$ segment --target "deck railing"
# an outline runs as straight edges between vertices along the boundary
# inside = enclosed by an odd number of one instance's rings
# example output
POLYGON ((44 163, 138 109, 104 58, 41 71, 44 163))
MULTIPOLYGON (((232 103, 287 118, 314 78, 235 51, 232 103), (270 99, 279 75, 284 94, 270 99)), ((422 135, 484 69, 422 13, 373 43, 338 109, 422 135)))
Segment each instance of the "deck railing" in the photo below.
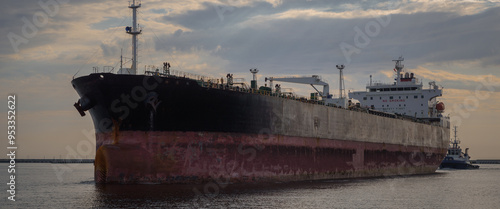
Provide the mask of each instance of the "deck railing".
MULTIPOLYGON (((222 79, 216 79, 206 76, 199 75, 191 73, 184 72, 176 70, 169 70, 165 73, 162 73, 157 70, 155 71, 145 71, 145 75, 154 75, 166 77, 187 78, 197 81, 200 86, 204 88, 216 89, 233 91, 245 93, 256 94, 273 97, 277 97, 285 99, 298 101, 306 103, 314 104, 323 105, 336 108, 344 109, 350 111, 363 112, 369 114, 385 117, 404 120, 438 126, 440 126, 440 122, 416 118, 408 116, 382 112, 372 110, 368 108, 361 107, 354 105, 347 108, 343 108, 339 106, 332 104, 325 104, 325 101, 321 100, 317 100, 309 99, 306 97, 298 96, 290 92, 274 92, 268 91, 242 87, 235 85, 222 84, 222 79)), ((447 117, 442 117, 445 119, 447 117)))

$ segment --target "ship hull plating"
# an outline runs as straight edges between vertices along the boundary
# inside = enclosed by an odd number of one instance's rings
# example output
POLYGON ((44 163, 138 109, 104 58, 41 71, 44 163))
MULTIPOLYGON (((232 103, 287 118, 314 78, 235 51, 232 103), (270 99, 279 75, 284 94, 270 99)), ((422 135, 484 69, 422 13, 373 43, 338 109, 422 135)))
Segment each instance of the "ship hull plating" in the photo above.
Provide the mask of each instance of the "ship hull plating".
POLYGON ((449 136, 449 124, 432 125, 401 119, 383 117, 364 112, 354 111, 303 102, 277 96, 264 95, 246 90, 223 87, 212 88, 188 78, 105 74, 93 74, 72 80, 73 85, 81 97, 81 109, 90 111, 96 130, 96 141, 95 178, 97 183, 194 183, 215 180, 234 182, 263 181, 289 181, 422 174, 435 172, 445 155, 449 136))
POLYGON ((98 134, 98 148, 95 163, 96 182, 121 183, 138 183, 142 182, 157 183, 193 183, 204 182, 217 179, 232 182, 293 181, 344 178, 371 177, 433 173, 443 158, 442 149, 395 145, 379 144, 338 140, 283 136, 278 135, 200 132, 145 132, 127 131, 121 133, 121 140, 117 143, 113 143, 113 136, 109 134, 98 134))

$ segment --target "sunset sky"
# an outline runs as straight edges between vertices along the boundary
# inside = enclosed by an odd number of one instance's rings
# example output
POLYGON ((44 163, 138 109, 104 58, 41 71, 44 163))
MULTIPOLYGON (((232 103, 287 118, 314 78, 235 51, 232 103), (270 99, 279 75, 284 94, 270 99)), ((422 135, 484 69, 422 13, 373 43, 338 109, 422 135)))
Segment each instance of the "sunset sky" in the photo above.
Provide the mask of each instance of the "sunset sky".
MULTIPOLYGON (((424 0, 407 1, 305 0, 214 0, 198 1, 190 0, 154 1, 143 1, 137 18, 144 33, 139 36, 139 72, 143 72, 145 65, 159 65, 166 61, 172 63, 172 69, 220 78, 231 72, 238 78, 245 78, 248 83, 251 79, 250 68, 260 69, 259 83, 263 85, 265 76, 300 76, 319 75, 330 84, 330 92, 338 94, 338 71, 334 65, 343 64, 346 90, 364 90, 371 74, 376 81, 393 82, 394 73, 392 60, 404 55, 405 70, 422 79, 425 89, 431 80, 444 87, 443 97, 438 98, 446 104, 446 115, 452 116, 452 125, 457 125, 463 148, 468 147, 472 159, 500 159, 500 116, 500 0, 487 1, 473 0, 440 1, 424 0)), ((119 68, 121 49, 124 57, 131 57, 131 36, 125 33, 125 26, 131 26, 131 11, 126 0, 99 1, 53 0, 5 1, 0 10, 0 103, 5 105, 0 110, 0 132, 4 149, 7 153, 7 94, 16 94, 16 136, 19 158, 94 158, 95 148, 87 146, 95 141, 92 121, 89 115, 82 118, 72 105, 79 97, 70 84, 72 78, 90 74, 93 66, 119 68)), ((306 86, 292 86, 300 96, 314 91, 306 86)))

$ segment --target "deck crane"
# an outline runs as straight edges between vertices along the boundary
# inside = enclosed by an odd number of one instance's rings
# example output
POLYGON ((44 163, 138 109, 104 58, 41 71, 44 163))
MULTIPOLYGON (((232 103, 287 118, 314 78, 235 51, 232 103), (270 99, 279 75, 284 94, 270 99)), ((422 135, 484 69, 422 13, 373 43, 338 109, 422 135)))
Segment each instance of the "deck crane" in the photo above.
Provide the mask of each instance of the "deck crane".
POLYGON ((317 75, 313 75, 310 77, 293 77, 275 78, 273 77, 265 78, 266 83, 269 79, 270 83, 270 87, 272 88, 273 86, 272 82, 275 81, 303 84, 308 84, 312 86, 318 93, 322 98, 322 99, 325 103, 325 105, 329 105, 332 104, 338 106, 345 107, 347 106, 346 99, 344 98, 337 98, 333 99, 331 94, 329 94, 329 84, 321 80, 319 76, 317 75), (314 86, 316 85, 322 85, 323 87, 323 91, 321 92, 314 86))
POLYGON ((272 77, 268 78, 266 78, 265 77, 266 83, 269 79, 271 88, 273 87, 272 81, 276 81, 287 82, 291 83, 306 84, 310 84, 318 93, 321 97, 325 98, 330 97, 331 99, 331 95, 329 95, 329 84, 325 82, 321 81, 321 80, 318 75, 314 75, 310 77, 292 77, 276 78, 272 77), (323 92, 318 91, 314 85, 322 85, 323 87, 323 92))

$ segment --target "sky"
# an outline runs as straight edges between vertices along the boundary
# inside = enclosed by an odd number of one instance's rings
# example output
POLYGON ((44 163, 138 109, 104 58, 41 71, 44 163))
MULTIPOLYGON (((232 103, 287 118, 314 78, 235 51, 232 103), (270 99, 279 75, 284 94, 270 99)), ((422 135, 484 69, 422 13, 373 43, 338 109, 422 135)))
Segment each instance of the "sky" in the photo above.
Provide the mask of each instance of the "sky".
MULTIPOLYGON (((213 77, 223 77, 228 73, 233 73, 235 78, 252 79, 248 69, 259 68, 259 82, 263 85, 265 76, 302 76, 319 75, 330 84, 330 91, 338 95, 338 71, 334 65, 344 64, 345 87, 348 91, 364 90, 371 74, 374 81, 393 82, 394 59, 404 55, 405 71, 414 73, 426 86, 432 80, 444 88, 443 97, 439 98, 446 106, 445 115, 451 116, 452 124, 458 126, 458 134, 463 148, 468 147, 472 159, 500 159, 500 136, 496 132, 500 127, 500 1, 463 0, 447 1, 419 0, 395 1, 339 0, 246 0, 166 1, 143 1, 137 18, 144 34, 139 36, 139 72, 144 72, 144 65, 158 65, 168 60, 173 69, 213 77)), ((125 33, 125 27, 131 25, 131 11, 128 7, 130 1, 120 0, 97 1, 53 0, 8 1, 0 9, 0 103, 5 105, 0 110, 0 127, 7 127, 7 96, 16 94, 16 141, 18 158, 93 158, 95 154, 93 125, 90 116, 81 117, 72 105, 80 98, 70 84, 72 78, 91 74, 93 66, 110 66, 117 70, 120 65, 120 53, 125 57, 125 66, 130 65, 131 37, 125 33)), ((293 87, 298 95, 306 95, 314 90, 303 86, 282 84, 282 88, 293 87)), ((1 144, 7 154, 7 128, 0 128, 1 144)))

